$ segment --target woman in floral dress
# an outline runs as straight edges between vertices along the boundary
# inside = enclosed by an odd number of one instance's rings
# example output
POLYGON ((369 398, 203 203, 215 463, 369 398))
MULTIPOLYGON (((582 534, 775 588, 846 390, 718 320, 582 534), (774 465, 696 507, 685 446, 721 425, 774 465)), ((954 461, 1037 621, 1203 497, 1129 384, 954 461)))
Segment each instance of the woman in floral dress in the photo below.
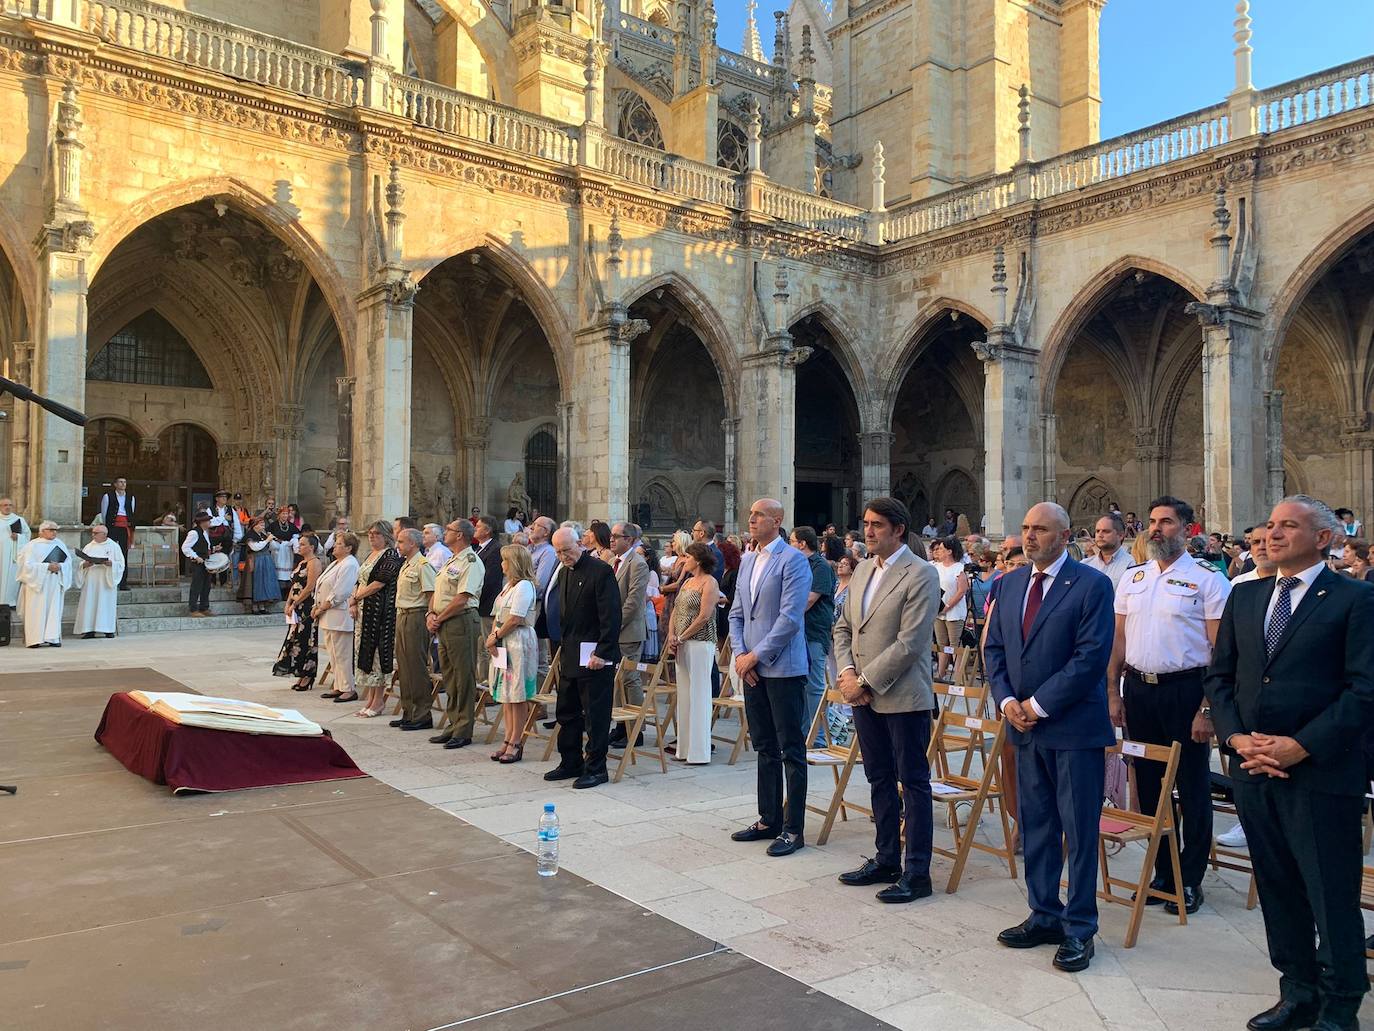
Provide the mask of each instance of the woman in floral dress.
POLYGON ((391 523, 380 519, 368 528, 367 535, 370 551, 360 566, 356 588, 349 602, 349 610, 355 621, 357 644, 356 668, 359 687, 366 690, 363 707, 355 714, 366 719, 382 715, 387 682, 393 670, 395 627, 395 604, 396 582, 403 560, 395 547, 391 523))
POLYGON ((495 660, 499 649, 505 649, 506 662, 504 670, 492 664, 492 693, 495 700, 502 704, 506 737, 505 744, 490 758, 505 764, 519 762, 523 755, 523 733, 528 711, 528 703, 538 691, 538 645, 533 627, 536 616, 535 569, 529 550, 519 545, 510 544, 501 549, 501 564, 507 582, 493 605, 493 629, 484 643, 489 655, 495 660))
POLYGON ((300 559, 292 574, 285 612, 290 623, 287 634, 272 671, 277 676, 295 675, 297 679, 291 690, 308 691, 313 683, 317 667, 317 645, 314 620, 312 614, 314 589, 321 570, 321 563, 317 556, 319 539, 308 533, 300 538, 298 544, 300 559))

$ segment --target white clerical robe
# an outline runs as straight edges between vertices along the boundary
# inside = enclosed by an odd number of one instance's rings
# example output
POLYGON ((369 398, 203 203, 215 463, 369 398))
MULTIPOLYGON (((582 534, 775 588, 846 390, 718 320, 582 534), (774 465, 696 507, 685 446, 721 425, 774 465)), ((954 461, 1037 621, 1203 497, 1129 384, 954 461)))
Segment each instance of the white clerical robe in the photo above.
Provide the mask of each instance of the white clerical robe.
POLYGON ((31 533, 27 523, 18 513, 12 513, 8 516, 0 515, 0 606, 14 607, 17 603, 20 586, 18 577, 17 558, 19 552, 30 539, 31 533))
POLYGON ((109 564, 91 564, 88 569, 79 557, 74 556, 76 582, 81 590, 75 621, 74 632, 81 635, 90 632, 112 634, 116 632, 116 610, 118 598, 118 586, 123 575, 124 561, 122 551, 115 542, 107 539, 103 542, 90 541, 80 550, 92 557, 103 557, 109 559, 109 564))
POLYGON ((72 586, 72 556, 70 548, 55 539, 50 540, 40 537, 32 540, 22 549, 18 557, 18 577, 22 585, 18 608, 24 626, 26 647, 46 643, 60 643, 64 592, 72 586), (47 566, 47 556, 58 546, 67 554, 57 573, 50 572, 47 566))

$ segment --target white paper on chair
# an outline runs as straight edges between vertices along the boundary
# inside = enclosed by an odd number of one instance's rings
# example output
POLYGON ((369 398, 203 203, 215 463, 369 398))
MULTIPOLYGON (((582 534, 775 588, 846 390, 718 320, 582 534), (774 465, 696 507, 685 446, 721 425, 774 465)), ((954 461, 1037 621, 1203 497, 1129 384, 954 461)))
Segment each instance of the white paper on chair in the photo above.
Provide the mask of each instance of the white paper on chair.
POLYGON ((508 670, 508 653, 506 647, 496 647, 496 653, 491 659, 490 667, 503 671, 508 670))
POLYGON ((931 785, 932 796, 938 796, 962 794, 964 789, 941 782, 933 781, 931 785))
POLYGON ((579 655, 579 665, 582 667, 589 667, 589 663, 594 654, 596 642, 584 642, 580 644, 579 655))
POLYGON ((845 759, 822 750, 808 750, 806 757, 808 763, 822 765, 820 764, 840 765, 844 763, 845 759))

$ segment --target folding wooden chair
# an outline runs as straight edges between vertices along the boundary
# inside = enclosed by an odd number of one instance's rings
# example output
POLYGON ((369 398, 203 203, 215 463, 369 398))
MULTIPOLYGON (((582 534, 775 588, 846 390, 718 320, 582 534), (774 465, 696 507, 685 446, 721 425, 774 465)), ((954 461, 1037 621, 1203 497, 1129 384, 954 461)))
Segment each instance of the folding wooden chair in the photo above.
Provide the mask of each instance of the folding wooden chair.
MULTIPOLYGON (((1363 869, 1361 899, 1361 909, 1368 911, 1374 911, 1374 867, 1366 866, 1363 869)), ((1374 960, 1374 950, 1366 947, 1366 961, 1374 960)), ((1369 976, 1370 981, 1374 983, 1374 975, 1369 976)))
POLYGON ((1179 742, 1173 742, 1169 747, 1126 740, 1107 749, 1107 753, 1120 753, 1136 761, 1159 762, 1165 766, 1155 813, 1142 813, 1104 805, 1099 825, 1099 860, 1103 885, 1097 894, 1104 901, 1127 906, 1132 910, 1123 947, 1134 948, 1148 897, 1176 903, 1179 925, 1187 924, 1186 906, 1182 897, 1182 880, 1179 859, 1177 827, 1175 823, 1172 798, 1181 749, 1179 742), (1118 846, 1133 842, 1144 842, 1146 846, 1138 880, 1130 881, 1110 876, 1107 847, 1108 842, 1118 846), (1158 852, 1161 847, 1167 847, 1172 865, 1175 890, 1171 893, 1150 887, 1158 852), (1134 890, 1134 898, 1113 894, 1112 887, 1134 890))
POLYGON ((676 688, 669 670, 670 657, 663 655, 658 662, 651 665, 623 660, 617 672, 617 700, 621 703, 613 708, 612 721, 624 727, 627 737, 626 743, 619 753, 619 762, 612 780, 619 783, 627 766, 634 763, 637 755, 658 759, 662 773, 667 773, 667 762, 664 744, 667 728, 672 718, 676 688), (623 687, 623 674, 637 666, 641 673, 649 673, 649 682, 643 686, 643 703, 638 705, 624 704, 623 687), (636 745, 639 735, 649 727, 654 728, 654 747, 636 745), (658 704, 660 697, 667 701, 667 714, 660 714, 658 704))
POLYGON ((827 688, 805 739, 808 744, 815 741, 820 734, 826 745, 819 749, 807 747, 806 756, 807 767, 829 767, 834 779, 834 789, 829 802, 824 808, 807 803, 806 809, 825 817, 819 836, 816 840, 818 845, 824 845, 827 841, 837 814, 846 822, 849 808, 871 817, 872 809, 846 800, 845 793, 855 765, 862 759, 857 734, 845 745, 835 745, 828 721, 829 706, 833 704, 846 704, 842 694, 834 688, 827 688))
POLYGON ((431 709, 434 714, 434 726, 436 731, 442 730, 448 720, 446 707, 440 702, 440 696, 443 692, 443 677, 437 666, 435 658, 435 649, 431 647, 426 649, 426 668, 431 684, 431 709))
POLYGON ((722 672, 722 694, 712 700, 712 741, 732 746, 730 757, 727 764, 732 766, 736 764, 742 752, 750 749, 748 722, 742 693, 727 696, 724 692, 728 689, 733 692, 734 688, 729 676, 729 669, 732 656, 728 637, 722 644, 717 654, 717 663, 722 672), (718 721, 729 717, 733 712, 738 720, 738 733, 733 737, 716 734, 715 728, 718 721))
POLYGON ((532 738, 548 740, 542 760, 548 761, 556 746, 558 729, 556 725, 545 734, 541 733, 539 713, 541 706, 557 706, 557 687, 560 650, 554 649, 549 668, 539 692, 533 697, 522 734, 522 741, 532 738))
MULTIPOLYGON (((957 721, 947 725, 939 721, 938 717, 932 731, 932 741, 937 740, 946 756, 952 752, 963 752, 963 757, 959 775, 966 778, 971 774, 975 754, 986 756, 988 740, 987 735, 975 734, 957 721)), ((988 718, 989 689, 972 687, 959 683, 944 683, 935 681, 933 687, 940 710, 958 711, 958 715, 979 718, 988 718)))
POLYGON ((936 846, 932 850, 955 861, 946 890, 955 894, 971 849, 976 849, 996 856, 1006 861, 1012 880, 1017 876, 1012 832, 1005 804, 997 806, 1003 828, 1003 848, 976 841, 980 817, 987 803, 1002 799, 1001 768, 1002 745, 1005 735, 1005 720, 957 713, 949 702, 951 690, 958 690, 966 700, 980 705, 988 689, 935 683, 935 693, 945 699, 928 745, 927 759, 930 766, 933 802, 946 805, 953 839, 953 849, 936 846), (950 741, 955 742, 954 749, 964 751, 964 770, 955 773, 949 759, 950 741), (983 755, 981 774, 976 778, 968 776, 968 759, 976 751, 983 755), (965 823, 961 824, 958 809, 960 803, 969 803, 971 807, 965 823), (989 747, 983 748, 985 737, 989 747))
MULTIPOLYGON (((1214 870, 1225 869, 1249 874, 1249 880, 1246 909, 1253 910, 1257 904, 1257 887, 1250 855, 1247 851, 1218 844, 1214 836, 1210 851, 1210 863, 1214 870)), ((1213 798, 1212 803, 1214 812, 1238 818, 1238 811, 1234 802, 1213 798)), ((1224 752, 1219 752, 1222 775, 1227 775, 1230 757, 1224 752)))
POLYGON ((152 573, 151 582, 156 585, 175 585, 180 583, 180 572, 178 558, 178 551, 172 544, 159 541, 152 546, 152 573))

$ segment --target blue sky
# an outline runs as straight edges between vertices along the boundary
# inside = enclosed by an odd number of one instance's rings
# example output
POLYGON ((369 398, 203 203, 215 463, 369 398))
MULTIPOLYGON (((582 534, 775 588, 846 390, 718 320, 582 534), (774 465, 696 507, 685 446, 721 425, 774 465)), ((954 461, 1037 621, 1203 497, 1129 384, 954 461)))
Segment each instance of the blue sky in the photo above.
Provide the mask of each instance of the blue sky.
MULTIPOLYGON (((1233 86, 1233 0, 1108 0, 1101 22, 1102 136, 1111 137, 1221 101, 1233 86)), ((1374 1, 1365 0, 1251 0, 1254 81, 1262 88, 1374 53, 1374 1)), ((745 20, 745 0, 716 0, 720 44, 735 51, 740 48, 745 20)), ((758 22, 765 50, 771 51, 774 9, 782 7, 780 0, 760 0, 758 22)))

